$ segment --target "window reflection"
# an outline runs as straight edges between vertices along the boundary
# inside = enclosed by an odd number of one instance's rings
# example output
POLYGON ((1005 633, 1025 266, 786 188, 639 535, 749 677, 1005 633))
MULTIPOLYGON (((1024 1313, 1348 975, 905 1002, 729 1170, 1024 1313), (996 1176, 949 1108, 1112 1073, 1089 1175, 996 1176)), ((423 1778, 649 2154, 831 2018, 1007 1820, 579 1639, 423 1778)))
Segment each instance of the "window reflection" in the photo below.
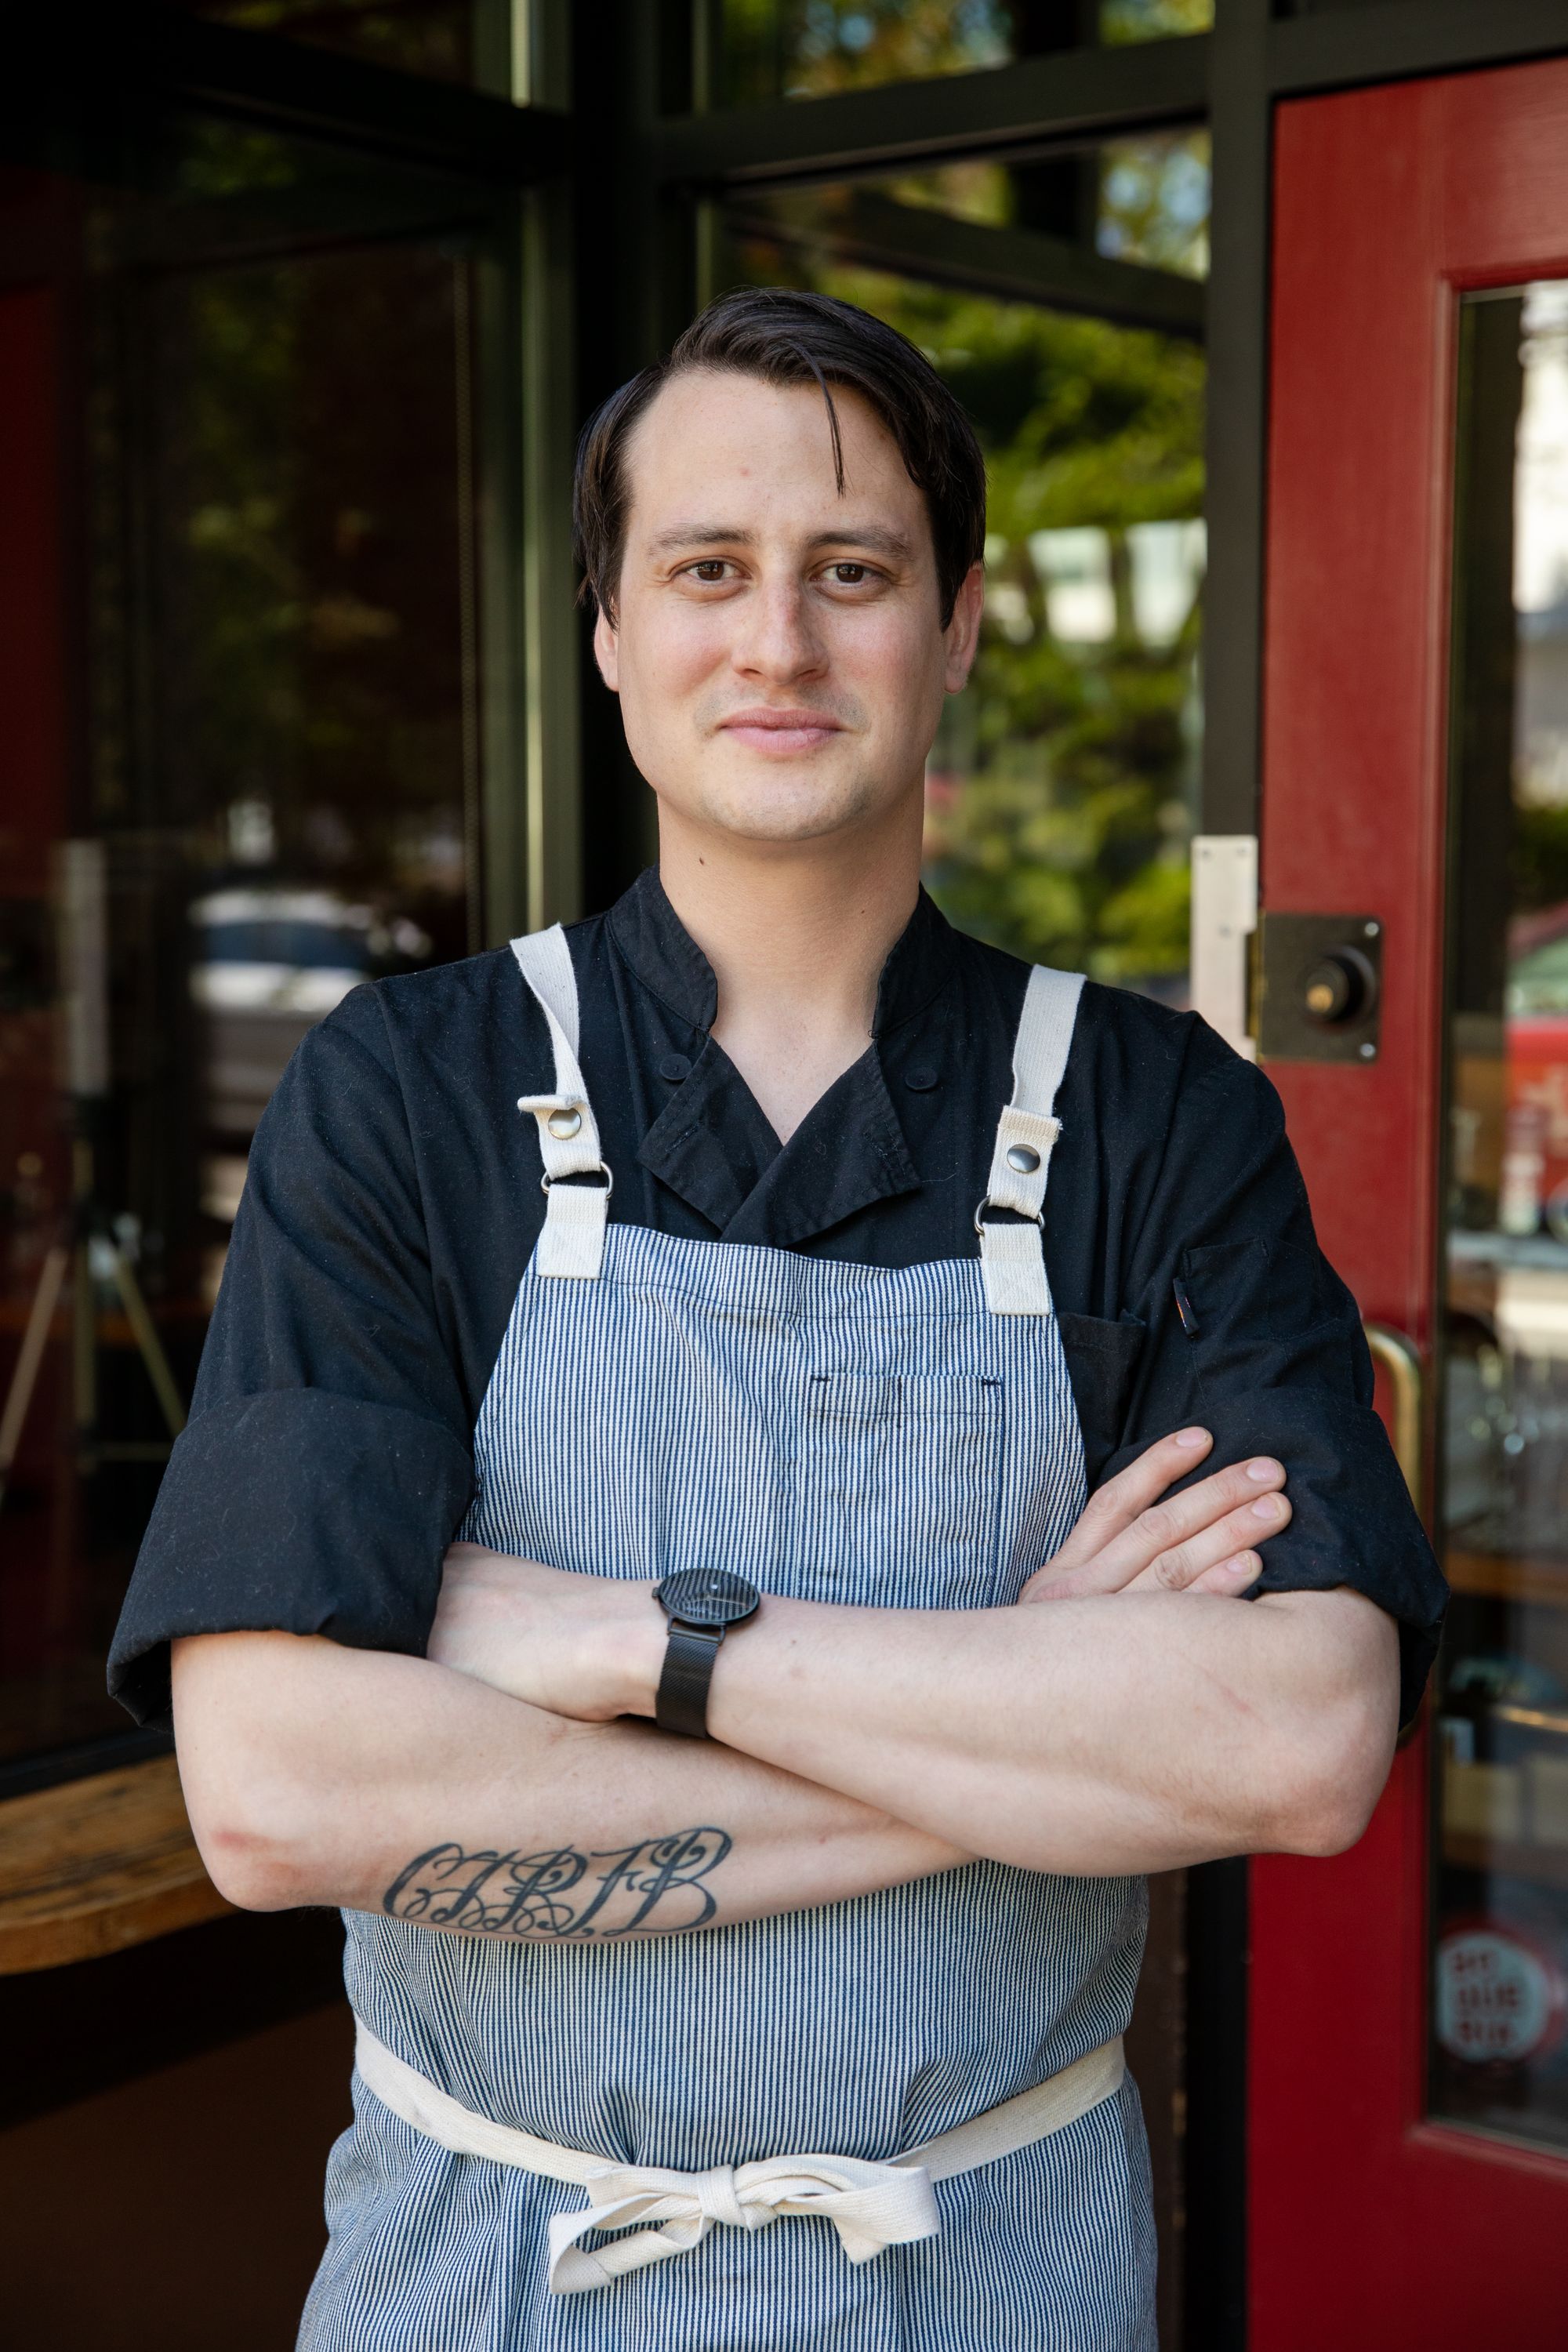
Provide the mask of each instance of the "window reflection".
POLYGON ((1125 44, 1205 31, 1213 23, 1213 0, 720 0, 718 102, 732 104, 814 96, 893 81, 964 73, 1084 44, 1125 44))
POLYGON ((511 0, 172 0, 172 4, 243 29, 272 34, 433 79, 510 94, 511 0))
POLYGON ((190 1393, 259 1117, 300 1038, 362 980, 416 969, 478 945, 480 762, 477 507, 472 470, 477 269, 453 191, 237 129, 160 123, 123 187, 15 171, 5 179, 0 231, 57 257, 49 282, 0 300, 0 580, 29 583, 25 642, 4 657, 17 760, 0 822, 0 1763, 124 1730, 102 1693, 102 1660, 132 1559, 190 1393))
POLYGON ((1439 1674, 1432 2105, 1443 2117, 1568 2147, 1568 285, 1547 284, 1466 304, 1458 467, 1454 866, 1444 1517, 1455 1601, 1439 1674))

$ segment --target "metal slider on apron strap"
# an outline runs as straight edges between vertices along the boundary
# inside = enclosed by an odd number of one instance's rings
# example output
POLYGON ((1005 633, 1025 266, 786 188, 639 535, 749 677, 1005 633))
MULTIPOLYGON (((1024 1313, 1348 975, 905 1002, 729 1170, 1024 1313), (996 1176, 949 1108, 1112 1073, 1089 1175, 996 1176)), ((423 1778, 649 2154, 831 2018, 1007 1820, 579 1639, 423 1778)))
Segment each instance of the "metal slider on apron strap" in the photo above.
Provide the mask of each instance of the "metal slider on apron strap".
POLYGON ((984 1196, 975 1211, 974 1223, 980 1240, 982 1276, 987 1305, 994 1315, 1049 1316, 1053 1309, 1044 1255, 1044 1206, 1051 1154, 1062 1130, 1053 1108, 1066 1069, 1083 983, 1080 976, 1037 967, 1031 971, 1015 1044, 1013 1096, 998 1121, 984 1196), (985 1213, 994 1208, 1026 1222, 990 1222, 985 1213))
POLYGON ((355 2060, 361 2081, 393 2114, 455 2153, 480 2157, 584 2188, 591 2201, 582 2211, 553 2216, 549 2223, 551 2291, 560 2295, 597 2290, 642 2267, 691 2252, 717 2223, 752 2233, 791 2215, 830 2220, 850 2263, 864 2263, 889 2248, 940 2234, 942 2225, 931 2185, 1024 2149, 1066 2126, 1120 2089, 1126 2067, 1120 2037, 1100 2045, 1038 2085, 895 2158, 879 2162, 831 2155, 784 2156, 696 2173, 612 2162, 488 2120, 442 2091, 386 2047, 360 2020, 355 2060), (579 2242, 596 2231, 636 2231, 590 2250, 579 2242))
POLYGON ((591 1108, 581 1095, 559 1093, 518 1098, 518 1110, 535 1116, 543 1163, 541 1183, 546 1196, 546 1216, 538 1248, 535 1271, 542 1277, 595 1278, 600 1271, 613 1175, 602 1160, 597 1129, 591 1108), (580 1177, 599 1177, 603 1182, 585 1183, 571 1181, 580 1177))

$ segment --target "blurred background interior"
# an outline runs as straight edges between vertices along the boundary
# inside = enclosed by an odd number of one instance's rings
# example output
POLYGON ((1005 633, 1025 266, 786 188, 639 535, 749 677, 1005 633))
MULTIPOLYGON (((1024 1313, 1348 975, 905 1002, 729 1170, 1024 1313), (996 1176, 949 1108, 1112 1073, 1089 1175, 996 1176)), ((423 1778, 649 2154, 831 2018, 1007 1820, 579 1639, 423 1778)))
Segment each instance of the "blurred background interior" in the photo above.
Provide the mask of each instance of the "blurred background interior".
MULTIPOLYGON (((347 2102, 335 1921, 228 1916, 193 1857, 165 1740, 133 1729, 103 1696, 103 1653, 199 1357, 259 1112, 303 1032, 362 980, 420 968, 608 902, 649 855, 649 813, 585 654, 567 539, 570 448, 582 417, 713 293, 742 282, 816 288, 868 307, 920 345, 973 415, 991 469, 985 618, 973 682, 950 707, 927 773, 927 885, 953 921, 1008 949, 1184 1006, 1194 998, 1192 841, 1256 842, 1267 643, 1271 125, 1280 112, 1405 82, 1555 75, 1501 117, 1504 161, 1560 103, 1568 22, 1533 1, 1345 0, 1315 7, 1207 0, 199 0, 185 7, 60 5, 19 44, 0 103, 0 2198, 38 2252, 22 2337, 36 2352, 285 2345, 321 2242, 320 2166, 347 2102)), ((1402 1760, 1383 1946, 1399 1948, 1392 1995, 1357 1955, 1356 1908, 1237 1864, 1160 1881, 1137 2052, 1157 2170, 1165 2346, 1274 2352, 1321 2340, 1274 2286, 1290 2230, 1333 2239, 1310 2185, 1259 2163, 1273 2129, 1406 2215, 1365 2258, 1367 2306, 1407 2310, 1427 2175, 1356 2170, 1368 2146, 1440 2147, 1476 2231, 1422 2344, 1560 2344, 1533 2317, 1567 2286, 1568 2137, 1568 280, 1502 249, 1453 292, 1433 592, 1448 684, 1423 749, 1427 834, 1392 794, 1377 852, 1423 890, 1431 990, 1408 1008, 1324 939, 1279 964, 1249 913, 1252 1025, 1271 1065, 1384 1057, 1331 1083, 1373 1086, 1406 1050, 1431 1081, 1399 1097, 1430 1214, 1390 1198, 1388 1229, 1418 1228, 1422 1297, 1358 1296, 1394 1328, 1381 1360, 1457 1596, 1429 1723, 1402 1760), (1294 2048, 1305 2002, 1323 2044, 1398 2043, 1393 2087, 1342 2086, 1331 2126, 1267 2037, 1294 2048), (1301 1964, 1284 2014, 1247 1961, 1267 1916, 1301 1964), (1350 1011, 1311 1013, 1311 991, 1345 983, 1350 1011)), ((1332 766, 1279 902, 1386 916, 1379 887, 1310 868, 1343 797, 1375 831, 1381 783, 1332 766)), ((1379 558, 1354 515, 1314 594, 1352 603, 1379 558)), ((1568 162, 1539 169, 1568 268, 1568 162)))

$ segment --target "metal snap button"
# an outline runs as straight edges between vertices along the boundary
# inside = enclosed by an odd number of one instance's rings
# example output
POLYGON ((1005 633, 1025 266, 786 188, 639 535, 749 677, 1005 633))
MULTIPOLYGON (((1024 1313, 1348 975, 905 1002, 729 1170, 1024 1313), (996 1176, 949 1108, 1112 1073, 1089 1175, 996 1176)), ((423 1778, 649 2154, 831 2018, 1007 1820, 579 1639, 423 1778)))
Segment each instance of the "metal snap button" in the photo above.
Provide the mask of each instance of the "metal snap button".
POLYGON ((1039 1153, 1030 1146, 1016 1144, 1007 1148, 1005 1157, 1007 1165, 1016 1172, 1027 1175, 1037 1171, 1041 1164, 1039 1153))
POLYGON ((581 1129, 583 1122, 581 1112, 574 1108, 564 1108, 551 1111, 546 1121, 550 1134, 557 1140, 567 1141, 575 1137, 581 1129))

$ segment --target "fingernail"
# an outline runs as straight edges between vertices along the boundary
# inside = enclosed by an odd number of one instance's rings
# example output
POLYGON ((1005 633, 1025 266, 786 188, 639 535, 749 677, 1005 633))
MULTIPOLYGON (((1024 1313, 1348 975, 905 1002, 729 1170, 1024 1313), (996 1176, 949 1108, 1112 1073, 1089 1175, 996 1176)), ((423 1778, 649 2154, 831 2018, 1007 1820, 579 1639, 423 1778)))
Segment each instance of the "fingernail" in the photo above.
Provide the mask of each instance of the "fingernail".
POLYGON ((1279 1475, 1280 1465, 1274 1458, 1259 1457, 1246 1465, 1246 1474, 1250 1480, 1262 1482, 1279 1475))
POLYGON ((1273 1496, 1259 1497, 1250 1507, 1251 1515, 1264 1520, 1272 1520, 1278 1517, 1282 1507, 1279 1499, 1273 1496))
POLYGON ((1210 1443, 1209 1432, 1196 1427, 1184 1430, 1176 1433, 1173 1443, 1185 1450, 1194 1450, 1210 1443))
POLYGON ((1258 1562, 1254 1555, 1246 1554, 1237 1556, 1222 1564, 1221 1572, 1240 1581, 1250 1581, 1258 1571, 1258 1562))

